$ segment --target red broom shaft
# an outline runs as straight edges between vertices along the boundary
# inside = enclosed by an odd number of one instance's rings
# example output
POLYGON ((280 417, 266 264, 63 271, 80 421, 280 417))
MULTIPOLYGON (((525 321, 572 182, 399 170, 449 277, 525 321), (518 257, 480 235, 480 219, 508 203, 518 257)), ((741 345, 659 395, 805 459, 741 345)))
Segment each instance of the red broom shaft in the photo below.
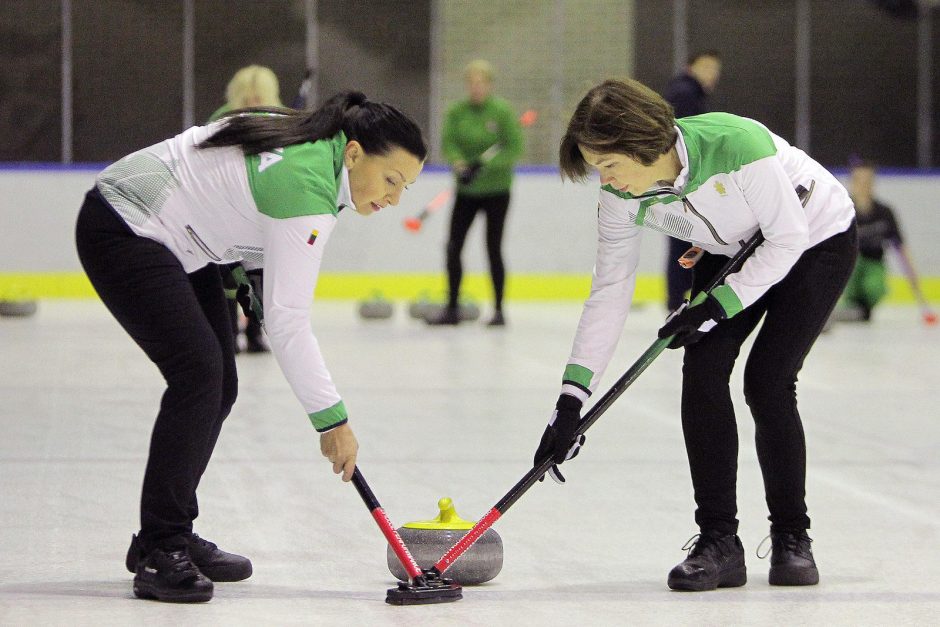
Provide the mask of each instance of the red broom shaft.
POLYGON ((357 466, 352 477, 353 485, 366 505, 390 546, 412 579, 422 575, 421 569, 419 567, 372 491, 357 466))
POLYGON ((383 509, 380 507, 375 509, 371 512, 378 525, 393 551, 396 555, 412 579, 422 574, 413 557, 408 550, 400 536, 383 509))
POLYGON ((453 546, 447 552, 434 566, 437 571, 442 574, 473 544, 500 518, 501 512, 494 507, 466 534, 453 546))

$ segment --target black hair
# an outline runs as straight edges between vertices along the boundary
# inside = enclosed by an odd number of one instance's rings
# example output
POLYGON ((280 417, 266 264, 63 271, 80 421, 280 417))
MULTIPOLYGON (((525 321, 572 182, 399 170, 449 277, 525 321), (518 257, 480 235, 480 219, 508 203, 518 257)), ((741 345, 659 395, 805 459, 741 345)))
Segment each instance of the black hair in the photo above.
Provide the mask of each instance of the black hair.
POLYGON ((257 154, 286 146, 329 138, 343 131, 349 141, 358 141, 367 154, 386 155, 395 147, 400 147, 422 161, 426 160, 428 149, 420 129, 415 121, 395 107, 386 103, 370 102, 362 92, 346 91, 332 96, 319 108, 313 111, 274 107, 254 107, 233 111, 224 118, 225 124, 207 139, 198 144, 199 149, 239 145, 246 155, 257 154))

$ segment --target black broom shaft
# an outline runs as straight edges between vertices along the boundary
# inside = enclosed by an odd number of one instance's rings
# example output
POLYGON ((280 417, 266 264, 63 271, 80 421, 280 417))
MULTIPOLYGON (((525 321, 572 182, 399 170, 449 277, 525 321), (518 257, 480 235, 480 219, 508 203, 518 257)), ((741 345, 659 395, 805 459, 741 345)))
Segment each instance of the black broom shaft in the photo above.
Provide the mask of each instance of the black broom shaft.
MULTIPOLYGON (((607 410, 614 402, 645 370, 668 345, 673 338, 669 337, 656 340, 643 354, 610 388, 591 408, 580 421, 576 436, 584 434, 607 410)), ((510 508, 554 463, 550 456, 529 471, 494 507, 502 514, 510 508)), ((700 296, 704 295, 723 283, 727 276, 736 271, 738 267, 763 241, 763 235, 759 230, 741 248, 712 280, 700 296)))
MULTIPOLYGON (((553 464, 553 458, 549 456, 541 461, 524 476, 472 529, 444 554, 431 570, 439 575, 445 571, 481 537, 483 533, 505 513, 553 464)), ((631 367, 611 387, 585 415, 579 423, 576 436, 581 435, 590 428, 610 406, 669 344, 674 337, 657 339, 631 367)), ((702 302, 710 291, 722 283, 763 241, 763 235, 759 231, 751 237, 712 280, 705 290, 695 297, 694 304, 702 302)))
POLYGON ((356 467, 353 474, 352 481, 357 491, 368 508, 371 511, 381 506, 368 484, 366 482, 358 467, 356 467))
POLYGON ((422 575, 421 570, 377 499, 361 473, 357 466, 354 471, 352 481, 357 491, 369 510, 393 551, 406 571, 413 580, 422 575))

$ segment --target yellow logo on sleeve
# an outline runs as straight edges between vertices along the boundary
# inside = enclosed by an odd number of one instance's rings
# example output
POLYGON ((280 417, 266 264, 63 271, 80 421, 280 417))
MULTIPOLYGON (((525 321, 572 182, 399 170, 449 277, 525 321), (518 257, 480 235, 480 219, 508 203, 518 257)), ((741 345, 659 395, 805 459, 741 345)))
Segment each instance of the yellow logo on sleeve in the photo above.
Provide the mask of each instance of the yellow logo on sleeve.
POLYGON ((724 186, 721 182, 717 181, 714 183, 714 187, 718 194, 722 196, 725 196, 727 192, 724 186))

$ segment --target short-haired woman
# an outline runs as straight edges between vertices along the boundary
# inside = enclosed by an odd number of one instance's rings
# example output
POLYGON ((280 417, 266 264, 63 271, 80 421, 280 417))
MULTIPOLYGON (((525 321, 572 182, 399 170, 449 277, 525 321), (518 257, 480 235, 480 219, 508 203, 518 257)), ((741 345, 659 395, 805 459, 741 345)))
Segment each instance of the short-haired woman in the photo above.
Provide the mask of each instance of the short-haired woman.
POLYGON ((681 417, 696 503, 695 519, 700 531, 686 559, 669 573, 668 586, 677 590, 704 590, 745 585, 746 573, 743 547, 737 535, 736 483, 738 436, 728 380, 744 340, 764 321, 749 353, 744 374, 744 393, 756 426, 756 445, 770 516, 771 557, 769 581, 774 585, 812 585, 819 580, 807 530, 811 526, 805 502, 805 440, 796 399, 797 374, 838 299, 853 267, 857 244, 853 206, 844 187, 819 164, 756 121, 725 113, 711 113, 675 120, 670 106, 656 93, 635 80, 608 80, 592 88, 576 107, 560 147, 561 170, 570 179, 583 179, 592 168, 600 173, 601 190, 598 211, 598 249, 590 297, 586 301, 564 376, 561 393, 536 455, 538 461, 551 454, 557 464, 571 458, 581 443, 572 441, 582 405, 594 391, 614 351, 632 302, 643 226, 689 241, 705 251, 694 267, 693 294, 702 290, 741 246, 759 230, 765 241, 699 305, 677 309, 658 332, 661 338, 674 336, 670 348, 684 347, 681 417))
POLYGON ((354 472, 358 443, 347 421, 347 410, 330 377, 311 327, 310 307, 325 246, 343 208, 367 215, 398 203, 403 190, 421 172, 428 148, 416 123, 390 104, 370 102, 359 92, 345 92, 332 97, 318 110, 259 109, 196 128, 122 158, 99 174, 80 211, 76 229, 78 255, 95 289, 113 315, 159 369, 167 384, 152 434, 141 502, 141 529, 133 539, 127 558, 136 596, 167 601, 209 601, 213 592, 213 582, 248 578, 253 570, 247 558, 226 553, 191 532, 198 510, 195 491, 238 392, 233 338, 218 266, 240 261, 248 272, 264 271, 261 300, 269 342, 283 373, 320 436, 320 449, 347 482, 354 472))

